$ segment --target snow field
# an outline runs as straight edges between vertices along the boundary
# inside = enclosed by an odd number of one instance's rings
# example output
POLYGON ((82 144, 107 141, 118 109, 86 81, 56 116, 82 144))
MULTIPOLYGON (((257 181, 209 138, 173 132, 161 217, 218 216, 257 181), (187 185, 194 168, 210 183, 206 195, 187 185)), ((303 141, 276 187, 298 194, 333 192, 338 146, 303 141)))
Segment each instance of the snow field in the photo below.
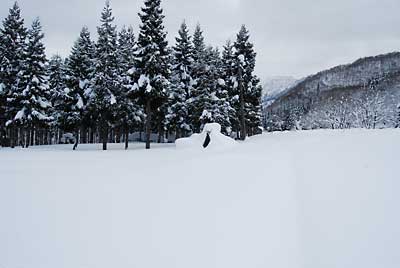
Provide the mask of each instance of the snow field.
POLYGON ((399 197, 398 153, 400 148, 400 132, 396 130, 351 130, 347 131, 315 131, 265 134, 222 150, 178 150, 172 145, 163 145, 147 152, 135 145, 130 151, 122 151, 122 145, 112 145, 110 151, 103 152, 90 145, 80 147, 80 151, 72 152, 70 146, 33 147, 27 150, 0 149, 0 266, 8 267, 161 267, 291 267, 372 267, 396 267, 400 266, 399 197))

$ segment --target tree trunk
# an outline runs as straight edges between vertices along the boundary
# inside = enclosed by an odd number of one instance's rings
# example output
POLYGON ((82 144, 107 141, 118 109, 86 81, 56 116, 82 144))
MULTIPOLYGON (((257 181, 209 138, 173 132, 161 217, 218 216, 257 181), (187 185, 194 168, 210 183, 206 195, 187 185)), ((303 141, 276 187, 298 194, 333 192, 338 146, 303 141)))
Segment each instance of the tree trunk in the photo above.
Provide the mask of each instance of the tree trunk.
POLYGON ((104 151, 107 150, 108 134, 108 129, 107 124, 104 120, 102 121, 101 132, 103 148, 104 151))
POLYGON ((129 144, 129 129, 127 125, 124 130, 125 130, 124 135, 125 146, 125 150, 128 150, 129 144))
POLYGON ((242 70, 243 69, 239 68, 239 81, 240 107, 240 119, 239 117, 240 123, 240 140, 244 141, 245 140, 247 135, 245 117, 245 105, 244 90, 243 85, 242 70))
POLYGON ((108 135, 108 139, 109 143, 115 143, 114 134, 114 129, 111 129, 110 133, 109 134, 111 135, 108 135))
POLYGON ((27 128, 23 128, 22 130, 21 128, 20 135, 21 137, 19 141, 20 144, 19 145, 23 148, 27 147, 27 146, 29 142, 29 130, 27 128))
POLYGON ((157 141, 159 144, 162 143, 162 139, 164 134, 164 132, 163 128, 160 123, 160 126, 158 128, 158 141, 157 141))
POLYGON ((26 130, 26 134, 21 137, 25 140, 23 142, 25 146, 25 148, 27 148, 32 145, 33 139, 33 132, 31 128, 32 127, 28 127, 26 130))
POLYGON ((81 129, 80 138, 80 143, 82 144, 86 144, 87 142, 87 130, 86 126, 82 125, 81 129))
POLYGON ((75 142, 73 147, 73 151, 74 149, 75 151, 78 146, 80 137, 79 136, 79 132, 80 131, 76 130, 75 135, 75 142))
POLYGON ((28 142, 28 146, 29 145, 33 146, 34 144, 34 140, 35 136, 34 133, 34 129, 35 128, 31 127, 30 134, 30 142, 28 142))
POLYGON ((151 136, 151 121, 152 117, 151 100, 148 100, 146 103, 146 108, 145 106, 146 114, 146 149, 150 149, 151 145, 150 146, 151 140, 150 142, 151 136))
POLYGON ((181 133, 179 129, 180 128, 176 128, 176 134, 175 138, 176 140, 181 138, 181 133))
POLYGON ((115 129, 116 141, 116 143, 119 143, 117 144, 121 143, 121 127, 119 127, 115 129))

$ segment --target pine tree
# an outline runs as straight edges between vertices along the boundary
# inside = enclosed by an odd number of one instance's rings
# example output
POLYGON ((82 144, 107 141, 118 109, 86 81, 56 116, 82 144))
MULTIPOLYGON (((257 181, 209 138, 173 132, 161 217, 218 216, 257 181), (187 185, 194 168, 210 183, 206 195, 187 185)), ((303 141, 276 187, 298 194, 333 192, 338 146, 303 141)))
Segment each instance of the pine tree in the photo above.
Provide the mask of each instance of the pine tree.
POLYGON ((45 48, 42 40, 44 36, 39 19, 33 21, 31 28, 28 30, 28 42, 24 53, 24 57, 22 69, 20 73, 20 80, 18 84, 18 91, 12 95, 15 97, 15 105, 19 110, 14 116, 13 123, 21 127, 25 130, 25 138, 23 142, 26 146, 32 145, 38 142, 34 142, 33 138, 34 130, 37 137, 42 129, 48 127, 49 123, 54 119, 49 114, 51 106, 49 99, 50 99, 50 94, 47 75, 45 48))
POLYGON ((194 132, 200 132, 203 125, 212 121, 212 116, 211 112, 212 104, 211 96, 210 79, 214 79, 209 76, 209 72, 210 68, 208 60, 209 60, 207 53, 210 54, 209 48, 207 52, 204 40, 203 33, 199 25, 197 25, 193 37, 194 52, 193 56, 194 60, 193 69, 193 92, 190 103, 190 110, 192 126, 194 132))
POLYGON ((52 109, 51 110, 51 114, 54 119, 56 125, 58 125, 60 114, 64 109, 65 99, 67 93, 65 89, 66 89, 66 72, 65 68, 64 61, 59 55, 55 55, 50 58, 48 66, 49 84, 50 96, 50 100, 52 109))
POLYGON ((225 85, 225 90, 227 91, 229 104, 230 108, 229 116, 229 120, 231 124, 232 131, 238 133, 239 133, 239 122, 238 117, 236 113, 239 109, 239 101, 237 93, 237 88, 235 88, 235 79, 236 81, 235 75, 236 71, 235 68, 235 64, 234 45, 229 39, 226 44, 223 48, 222 57, 222 78, 225 85))
POLYGON ((189 101, 191 97, 193 80, 191 76, 193 63, 193 49, 188 29, 186 23, 183 22, 178 33, 179 35, 176 39, 176 43, 173 49, 173 62, 171 84, 171 89, 169 97, 169 103, 167 119, 169 128, 175 130, 176 138, 184 137, 192 131, 190 124, 189 107, 189 101))
MULTIPOLYGON (((117 105, 116 124, 120 131, 124 132, 125 149, 128 149, 129 133, 131 128, 140 126, 144 119, 143 109, 137 104, 135 100, 129 97, 129 86, 131 82, 132 67, 135 59, 134 55, 136 50, 136 42, 132 27, 126 28, 124 26, 119 34, 118 49, 118 56, 120 81, 119 92, 117 95, 117 105)), ((117 138, 119 142, 120 135, 117 138)))
POLYGON ((109 133, 109 129, 113 121, 117 104, 117 98, 116 94, 118 90, 118 83, 120 80, 118 70, 118 58, 116 26, 112 24, 114 20, 109 2, 108 0, 101 15, 101 26, 98 27, 98 40, 96 45, 95 62, 95 74, 91 84, 92 90, 90 94, 89 104, 92 110, 96 112, 98 116, 97 120, 98 120, 103 147, 103 150, 107 150, 107 145, 109 133))
POLYGON ((211 92, 211 110, 210 108, 211 116, 210 121, 221 124, 222 129, 223 134, 230 134, 232 127, 230 120, 230 116, 233 112, 233 109, 230 104, 229 100, 229 96, 225 80, 224 81, 223 63, 218 49, 209 48, 207 51, 207 61, 209 65, 208 69, 209 85, 211 92))
POLYGON ((74 44, 70 55, 66 62, 67 82, 68 91, 65 100, 60 124, 62 129, 67 132, 74 132, 76 137, 76 143, 79 139, 79 129, 81 129, 81 142, 86 143, 87 141, 87 129, 92 126, 92 133, 94 132, 96 112, 88 109, 89 96, 91 92, 91 84, 94 74, 94 64, 95 48, 90 36, 90 33, 87 27, 83 27, 78 38, 74 44))
POLYGON ((13 148, 15 144, 15 132, 13 128, 9 130, 8 135, 5 128, 6 126, 6 122, 11 123, 14 115, 17 111, 14 103, 13 95, 17 92, 18 88, 19 78, 18 74, 22 69, 22 64, 26 42, 27 31, 24 25, 24 21, 21 17, 21 11, 16 1, 9 11, 9 14, 3 22, 3 26, 0 32, 0 136, 2 136, 2 146, 10 144, 13 148))
POLYGON ((204 53, 206 48, 204 40, 203 32, 201 29, 201 28, 200 24, 197 24, 193 35, 194 55, 193 55, 195 63, 196 62, 200 62, 198 61, 204 60, 204 53))
MULTIPOLYGON (((237 36, 237 40, 234 44, 235 52, 235 66, 234 70, 236 71, 233 78, 236 93, 234 98, 239 100, 239 105, 232 105, 237 108, 236 112, 240 127, 240 139, 242 140, 246 139, 248 127, 245 122, 252 119, 248 114, 253 112, 251 109, 256 109, 253 103, 249 101, 250 97, 258 95, 251 92, 254 90, 258 91, 259 87, 253 85, 254 79, 255 79, 253 74, 255 66, 256 53, 254 51, 253 44, 249 40, 250 36, 248 31, 244 25, 243 25, 237 36)), ((255 106, 261 107, 259 104, 255 106)), ((261 102, 260 98, 259 102, 261 102)))
MULTIPOLYGON (((247 132, 250 136, 258 134, 261 130, 262 122, 262 99, 261 101, 263 88, 260 84, 260 80, 257 76, 253 75, 253 78, 249 85, 249 89, 246 94, 245 99, 246 97, 246 120, 247 132)), ((295 121, 298 122, 298 119, 295 121)), ((297 118, 300 116, 296 116, 297 118)))
POLYGON ((138 50, 136 54, 135 69, 133 76, 134 85, 132 87, 132 94, 136 96, 139 102, 144 105, 146 116, 146 148, 150 150, 150 138, 152 127, 152 115, 158 108, 164 104, 167 98, 167 94, 169 70, 169 58, 167 46, 166 33, 164 30, 163 21, 164 17, 160 0, 145 0, 144 4, 139 15, 141 22, 140 31, 138 39, 138 50))

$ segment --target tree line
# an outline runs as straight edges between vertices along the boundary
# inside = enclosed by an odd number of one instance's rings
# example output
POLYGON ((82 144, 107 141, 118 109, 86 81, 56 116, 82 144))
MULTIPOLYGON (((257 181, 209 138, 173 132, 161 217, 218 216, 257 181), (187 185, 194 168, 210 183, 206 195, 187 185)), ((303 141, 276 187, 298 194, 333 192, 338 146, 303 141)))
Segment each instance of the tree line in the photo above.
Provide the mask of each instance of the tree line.
POLYGON ((295 98, 289 101, 282 103, 278 108, 271 110, 266 109, 264 117, 264 126, 266 130, 271 131, 307 130, 314 129, 338 129, 361 128, 371 129, 382 128, 400 128, 400 107, 397 94, 391 90, 387 90, 385 81, 391 79, 391 77, 382 76, 369 79, 360 87, 352 89, 340 89, 329 94, 321 94, 319 88, 317 88, 317 93, 311 97, 307 97, 295 98))
POLYGON ((39 19, 34 20, 30 28, 26 28, 17 2, 12 6, 0 29, 0 119, 1 145, 10 147, 60 143, 67 132, 74 136, 74 150, 81 143, 102 143, 105 151, 109 142, 124 142, 127 149, 130 132, 145 133, 146 149, 150 149, 151 133, 158 133, 160 141, 166 136, 186 137, 201 130, 206 123, 215 122, 220 124, 225 135, 234 135, 243 140, 248 136, 258 133, 261 122, 261 91, 260 80, 254 73, 256 54, 247 29, 243 25, 234 42, 228 41, 221 51, 215 47, 206 45, 201 27, 197 25, 192 36, 185 22, 181 25, 174 45, 169 47, 163 23, 164 18, 161 0, 145 0, 139 16, 141 21, 139 33, 135 34, 132 27, 124 27, 118 32, 108 0, 101 14, 100 24, 97 28, 98 39, 94 42, 87 27, 83 27, 68 57, 64 59, 57 55, 47 59, 45 54, 44 37, 39 19))

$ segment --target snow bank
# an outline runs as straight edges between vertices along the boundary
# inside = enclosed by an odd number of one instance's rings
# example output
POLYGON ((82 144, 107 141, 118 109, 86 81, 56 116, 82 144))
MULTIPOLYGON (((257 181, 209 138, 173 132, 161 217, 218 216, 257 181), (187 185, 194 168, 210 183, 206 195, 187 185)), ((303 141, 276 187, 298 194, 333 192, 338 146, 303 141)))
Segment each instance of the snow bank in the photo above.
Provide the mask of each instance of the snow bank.
POLYGON ((221 125, 217 123, 211 123, 205 125, 203 130, 201 134, 193 134, 191 137, 187 138, 178 139, 176 142, 176 148, 180 150, 187 149, 193 149, 198 150, 202 149, 209 150, 223 150, 232 147, 236 145, 236 141, 231 138, 226 136, 221 133, 221 125), (207 136, 207 132, 210 137, 210 144, 206 148, 202 148, 207 136))

